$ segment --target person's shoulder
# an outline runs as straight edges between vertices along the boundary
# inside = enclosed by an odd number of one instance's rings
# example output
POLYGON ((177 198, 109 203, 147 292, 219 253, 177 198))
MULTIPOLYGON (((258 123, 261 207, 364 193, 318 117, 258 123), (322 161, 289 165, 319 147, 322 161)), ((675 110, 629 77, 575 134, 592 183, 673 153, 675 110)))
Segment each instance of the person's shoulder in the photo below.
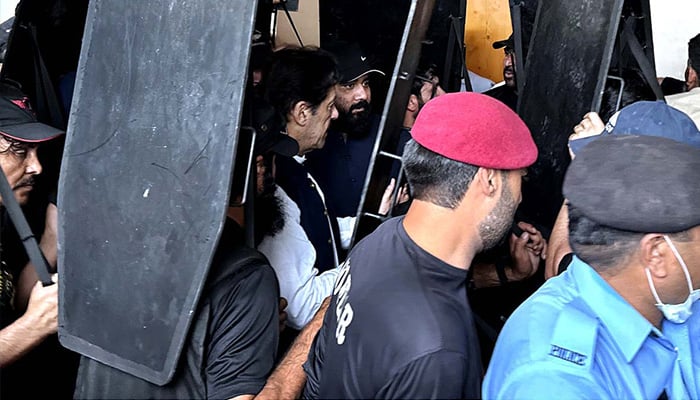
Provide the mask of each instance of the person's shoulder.
POLYGON ((353 275, 357 273, 370 276, 372 280, 380 280, 385 277, 393 276, 397 272, 395 267, 402 253, 400 247, 400 238, 397 230, 399 221, 401 217, 395 217, 384 222, 371 233, 358 242, 351 250, 347 258, 348 261, 353 260, 349 264, 353 265, 352 271, 353 275))
POLYGON ((594 390, 592 370, 598 336, 599 322, 589 311, 579 297, 567 293, 554 284, 546 284, 518 308, 508 320, 499 336, 484 382, 484 398, 538 397, 547 393, 551 384, 547 384, 548 377, 553 382, 558 380, 569 385, 565 388, 572 389, 583 384, 587 389, 594 390))
POLYGON ((263 282, 276 281, 276 276, 265 255, 254 249, 244 246, 235 246, 221 252, 219 256, 213 261, 207 280, 207 287, 211 288, 222 285, 230 285, 233 280, 237 282, 246 278, 253 277, 263 282))
POLYGON ((688 91, 666 96, 665 97, 667 104, 682 111, 687 113, 686 109, 692 108, 694 110, 700 109, 700 87, 688 91))
POLYGON ((501 96, 504 92, 509 91, 509 87, 503 82, 502 83, 494 85, 494 86, 487 90, 482 93, 482 94, 487 95, 492 97, 496 97, 501 96))
POLYGON ((543 361, 537 361, 510 371, 503 381, 494 382, 491 378, 492 371, 488 371, 482 386, 482 399, 529 399, 548 398, 579 399, 614 398, 606 389, 589 374, 559 368, 543 361))
POLYGON ((516 310, 507 321, 498 339, 496 359, 502 355, 508 358, 518 358, 523 363, 541 360, 576 367, 589 367, 597 338, 598 320, 591 313, 578 294, 569 290, 571 283, 566 281, 568 277, 557 277, 548 281, 516 310))

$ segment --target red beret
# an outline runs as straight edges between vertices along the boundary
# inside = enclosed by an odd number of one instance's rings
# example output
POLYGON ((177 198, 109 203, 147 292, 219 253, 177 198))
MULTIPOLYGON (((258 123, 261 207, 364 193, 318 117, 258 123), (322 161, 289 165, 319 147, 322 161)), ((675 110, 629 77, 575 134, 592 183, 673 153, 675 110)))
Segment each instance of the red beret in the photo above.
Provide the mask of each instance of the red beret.
POLYGON ((482 94, 468 92, 452 93, 437 97, 427 103, 421 110, 411 131, 414 140, 428 149, 450 159, 481 167, 505 170, 511 170, 524 168, 534 163, 537 157, 537 148, 525 123, 509 108, 497 100, 482 94))

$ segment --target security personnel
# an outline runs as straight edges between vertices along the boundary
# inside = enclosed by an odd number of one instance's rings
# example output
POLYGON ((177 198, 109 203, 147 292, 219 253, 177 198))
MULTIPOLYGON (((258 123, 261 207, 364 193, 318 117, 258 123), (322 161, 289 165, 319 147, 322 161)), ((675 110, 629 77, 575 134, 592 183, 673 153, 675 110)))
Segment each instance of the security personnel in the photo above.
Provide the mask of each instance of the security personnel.
POLYGON ((511 316, 499 338, 483 384, 483 398, 627 398, 656 399, 664 395, 670 398, 699 398, 700 370, 692 366, 700 360, 700 342, 694 340, 700 333, 700 252, 700 180, 696 177, 700 166, 700 150, 666 138, 630 135, 604 137, 592 142, 579 152, 567 172, 563 190, 569 200, 570 240, 576 256, 566 272, 548 281, 511 316))
POLYGON ((527 127, 517 115, 501 103, 487 96, 469 92, 447 94, 429 101, 418 116, 403 154, 403 166, 414 197, 406 216, 389 219, 354 247, 340 271, 329 308, 304 367, 307 377, 304 398, 334 398, 479 398, 482 374, 478 341, 467 296, 468 271, 475 253, 493 247, 511 227, 513 215, 521 197, 520 188, 524 169, 536 160, 537 150, 527 127))

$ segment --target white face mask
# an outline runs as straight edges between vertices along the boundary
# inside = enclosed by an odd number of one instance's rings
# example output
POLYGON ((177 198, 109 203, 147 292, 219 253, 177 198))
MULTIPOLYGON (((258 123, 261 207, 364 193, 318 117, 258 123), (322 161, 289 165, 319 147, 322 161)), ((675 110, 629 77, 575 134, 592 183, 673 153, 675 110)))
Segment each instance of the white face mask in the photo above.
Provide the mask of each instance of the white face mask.
POLYGON ((684 323, 692 314, 692 306, 694 302, 700 299, 700 289, 693 290, 691 278, 686 265, 675 246, 665 234, 664 239, 668 244, 681 266, 685 275, 688 284, 689 294, 687 298, 683 303, 675 304, 665 304, 660 300, 652 280, 649 268, 644 269, 653 295, 657 303, 656 305, 663 314, 665 318, 671 322, 679 324, 684 323))

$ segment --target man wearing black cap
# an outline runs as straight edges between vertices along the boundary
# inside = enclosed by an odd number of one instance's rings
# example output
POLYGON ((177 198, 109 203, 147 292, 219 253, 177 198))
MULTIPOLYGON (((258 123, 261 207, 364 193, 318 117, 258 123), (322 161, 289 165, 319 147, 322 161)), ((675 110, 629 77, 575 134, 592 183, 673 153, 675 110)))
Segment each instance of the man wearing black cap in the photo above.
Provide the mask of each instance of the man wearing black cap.
POLYGON ((323 189, 328 201, 333 207, 340 226, 341 239, 344 249, 348 247, 354 225, 354 218, 357 212, 379 125, 379 118, 371 112, 372 95, 371 80, 378 75, 384 76, 384 72, 372 67, 370 55, 364 52, 357 43, 339 43, 329 48, 338 61, 339 81, 335 88, 338 117, 331 125, 325 147, 310 155, 307 164, 323 189))
POLYGON ((504 40, 494 42, 492 45, 494 49, 504 49, 503 69, 504 83, 483 93, 495 98, 502 102, 515 111, 517 106, 518 97, 516 80, 515 61, 514 43, 513 34, 510 37, 504 40))
POLYGON ((696 178, 700 165, 700 149, 662 137, 622 135, 602 137, 590 143, 577 154, 566 174, 563 190, 569 202, 569 239, 576 255, 566 272, 550 280, 526 301, 510 318, 501 333, 484 381, 483 398, 539 398, 556 396, 562 398, 698 398, 700 394, 700 343, 696 339, 700 333, 700 218, 700 181, 696 178))
MULTIPOLYGON (((3 260, 2 237, 0 236, 0 343, 0 368, 3 368, 17 360, 57 330, 57 285, 43 287, 41 283, 37 283, 36 273, 30 264, 15 270, 3 260)), ((17 88, 10 84, 0 83, 0 164, 17 201, 20 205, 25 204, 34 185, 36 176, 42 172, 42 167, 37 155, 37 150, 40 144, 63 134, 64 132, 38 122, 30 106, 28 98, 17 88)), ((55 236, 52 236, 54 243, 48 243, 43 236, 41 245, 42 249, 50 247, 55 249, 55 236)), ((5 219, 4 201, 0 195, 0 207, 3 214, 0 218, 5 219)))
POLYGON ((528 129, 515 113, 499 102, 481 94, 464 92, 443 95, 427 103, 418 116, 403 154, 404 167, 414 199, 405 217, 396 217, 385 222, 353 248, 341 269, 325 319, 304 366, 308 379, 304 396, 310 398, 479 398, 482 370, 477 337, 467 296, 468 270, 475 254, 496 244, 511 226, 513 215, 521 197, 520 186, 524 169, 536 160, 537 150, 528 129))

